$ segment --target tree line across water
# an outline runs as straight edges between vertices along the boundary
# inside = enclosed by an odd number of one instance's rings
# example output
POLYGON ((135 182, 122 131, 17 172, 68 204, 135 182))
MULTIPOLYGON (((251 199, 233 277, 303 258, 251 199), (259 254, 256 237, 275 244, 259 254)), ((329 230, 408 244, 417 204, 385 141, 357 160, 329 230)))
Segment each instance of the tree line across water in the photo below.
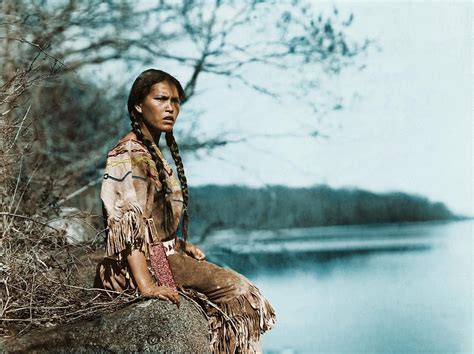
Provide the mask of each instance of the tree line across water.
POLYGON ((442 202, 433 202, 423 196, 397 192, 376 193, 364 190, 353 188, 334 189, 325 185, 320 185, 302 188, 292 188, 284 186, 271 186, 263 188, 253 188, 235 185, 227 186, 208 185, 190 188, 190 198, 189 211, 191 224, 190 229, 204 237, 213 230, 231 228, 256 229, 300 228, 317 226, 382 223, 409 222, 458 219, 462 217, 453 214, 442 202))

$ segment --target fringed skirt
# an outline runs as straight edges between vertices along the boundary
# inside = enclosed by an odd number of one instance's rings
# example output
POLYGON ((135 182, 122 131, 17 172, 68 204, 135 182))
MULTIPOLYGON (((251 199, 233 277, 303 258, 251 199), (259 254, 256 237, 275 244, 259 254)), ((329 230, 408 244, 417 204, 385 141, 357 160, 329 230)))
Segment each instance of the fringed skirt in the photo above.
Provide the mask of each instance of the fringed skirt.
MULTIPOLYGON (((206 314, 209 326, 211 349, 212 353, 261 353, 260 338, 261 334, 273 327, 276 317, 274 309, 252 282, 242 275, 230 269, 226 269, 206 261, 200 261, 178 251, 174 254, 167 256, 176 282, 181 292, 189 297, 200 305, 206 314)), ((99 264, 97 278, 101 280, 102 287, 120 291, 125 286, 135 288, 135 284, 131 284, 125 279, 126 269, 107 269, 113 266, 117 268, 119 263, 123 265, 126 263, 110 261, 99 264)))
POLYGON ((256 353, 261 352, 260 343, 260 335, 273 327, 276 318, 274 309, 252 282, 242 275, 230 269, 225 269, 206 261, 199 261, 185 254, 176 253, 168 256, 175 280, 185 293, 195 300, 204 308, 208 316, 212 353, 256 353))

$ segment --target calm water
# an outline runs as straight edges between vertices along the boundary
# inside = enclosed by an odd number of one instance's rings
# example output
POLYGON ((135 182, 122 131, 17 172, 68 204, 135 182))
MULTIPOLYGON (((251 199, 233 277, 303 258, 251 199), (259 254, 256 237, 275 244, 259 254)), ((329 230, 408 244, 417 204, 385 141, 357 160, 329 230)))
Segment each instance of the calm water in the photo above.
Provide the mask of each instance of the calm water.
POLYGON ((472 247, 472 221, 461 222, 339 227, 329 227, 299 230, 285 230, 278 232, 254 232, 240 235, 230 231, 224 231, 214 235, 202 245, 211 260, 240 272, 256 283, 275 308, 277 315, 277 325, 263 336, 263 348, 266 353, 276 352, 341 353, 472 353, 473 348, 472 247))

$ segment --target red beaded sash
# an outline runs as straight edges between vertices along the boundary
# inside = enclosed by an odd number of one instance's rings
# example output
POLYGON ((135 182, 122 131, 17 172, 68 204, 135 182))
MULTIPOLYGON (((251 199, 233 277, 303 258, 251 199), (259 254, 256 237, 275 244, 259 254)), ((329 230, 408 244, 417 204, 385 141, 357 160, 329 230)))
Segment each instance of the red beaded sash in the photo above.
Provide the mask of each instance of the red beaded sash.
MULTIPOLYGON (((166 242, 157 242, 150 245, 150 262, 154 272, 157 281, 159 285, 163 285, 171 288, 177 290, 177 286, 166 254, 170 254, 174 253, 174 246, 175 240, 166 242)), ((148 222, 149 228, 153 240, 156 240, 156 231, 153 219, 151 218, 147 220, 148 222)))

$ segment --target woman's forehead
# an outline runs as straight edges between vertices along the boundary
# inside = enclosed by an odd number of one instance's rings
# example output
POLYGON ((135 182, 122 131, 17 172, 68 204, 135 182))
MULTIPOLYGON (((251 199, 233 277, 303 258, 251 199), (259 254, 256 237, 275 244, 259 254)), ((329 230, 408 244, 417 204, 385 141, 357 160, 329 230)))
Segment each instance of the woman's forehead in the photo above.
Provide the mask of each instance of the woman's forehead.
POLYGON ((150 94, 154 95, 159 94, 164 94, 168 96, 179 96, 178 90, 177 89, 175 85, 167 81, 164 81, 157 83, 152 86, 150 92, 150 94))

